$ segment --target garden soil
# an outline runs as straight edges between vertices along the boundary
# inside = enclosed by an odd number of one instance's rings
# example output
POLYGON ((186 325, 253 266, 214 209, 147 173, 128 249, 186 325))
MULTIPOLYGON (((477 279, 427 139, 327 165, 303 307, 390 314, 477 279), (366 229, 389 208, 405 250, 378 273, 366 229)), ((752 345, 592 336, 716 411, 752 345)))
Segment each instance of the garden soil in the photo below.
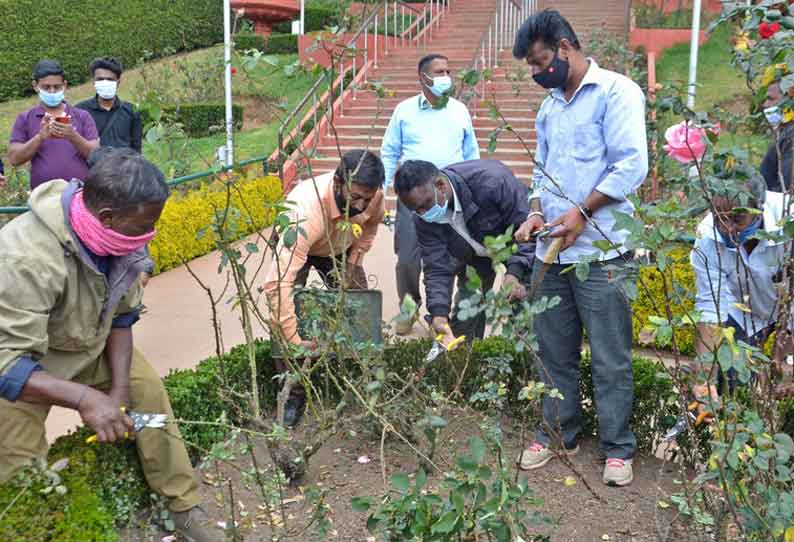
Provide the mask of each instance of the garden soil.
MULTIPOLYGON (((518 475, 527 478, 534 495, 544 501, 540 506, 528 508, 529 512, 538 511, 551 523, 532 528, 539 535, 548 535, 553 542, 639 542, 669 539, 679 541, 688 540, 670 503, 670 495, 681 490, 675 481, 679 476, 676 466, 655 457, 635 458, 633 484, 625 488, 606 487, 601 481, 603 463, 595 440, 585 440, 573 461, 575 467, 598 496, 594 496, 579 479, 573 484, 569 477, 577 475, 556 459, 542 469, 518 475)), ((295 485, 284 487, 286 522, 292 528, 299 529, 311 516, 312 511, 303 489, 312 484, 327 492, 326 502, 332 523, 326 541, 374 542, 382 540, 366 529, 366 514, 352 511, 351 498, 358 496, 380 497, 384 490, 379 436, 358 433, 354 436, 332 438, 311 458, 306 476, 295 485)), ((230 526, 228 482, 218 483, 223 479, 231 479, 241 542, 270 542, 271 534, 259 494, 254 491, 255 485, 238 473, 251 469, 250 456, 238 454, 233 461, 239 470, 220 463, 203 466, 200 471, 204 501, 219 540, 233 540, 232 533, 223 531, 222 525, 230 526)), ((444 436, 441 455, 434 458, 443 470, 450 470, 454 455, 467 454, 467 441, 476 433, 480 419, 474 414, 452 418, 444 436)), ((384 450, 387 477, 396 472, 414 473, 418 467, 417 457, 408 446, 392 437, 386 439, 384 450)), ((509 458, 516 458, 522 446, 521 430, 505 421, 505 450, 509 458)), ((139 532, 125 534, 131 540, 148 540, 160 542, 167 533, 144 535, 139 532)), ((265 446, 256 446, 259 469, 270 464, 265 446)), ((315 540, 310 531, 296 536, 291 540, 315 540)), ((429 478, 429 487, 434 487, 444 475, 436 475, 429 478)), ((298 434, 312 431, 312 427, 302 427, 298 434)), ((268 467, 266 477, 272 480, 272 468, 268 467)), ((278 513, 277 521, 285 521, 278 513)))

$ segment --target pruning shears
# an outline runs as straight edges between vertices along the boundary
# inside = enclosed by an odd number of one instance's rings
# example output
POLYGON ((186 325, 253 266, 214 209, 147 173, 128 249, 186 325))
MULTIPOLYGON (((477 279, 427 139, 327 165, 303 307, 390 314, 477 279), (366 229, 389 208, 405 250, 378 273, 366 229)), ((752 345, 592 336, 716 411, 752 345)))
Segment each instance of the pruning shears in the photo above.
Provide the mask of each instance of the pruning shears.
POLYGON ((695 400, 688 405, 686 414, 678 417, 674 426, 666 432, 663 438, 669 441, 673 440, 687 430, 687 418, 691 419, 696 427, 700 426, 703 422, 708 422, 714 418, 714 414, 712 412, 704 410, 696 416, 694 412, 703 401, 695 400))
POLYGON ((446 347, 443 343, 444 334, 438 334, 435 339, 432 346, 425 359, 425 364, 431 364, 442 352, 451 351, 458 347, 461 343, 465 341, 465 335, 462 335, 456 338, 446 347))
MULTIPOLYGON (((130 410, 128 411, 125 407, 121 407, 121 411, 126 413, 132 420, 134 425, 134 432, 137 433, 146 428, 163 428, 168 420, 168 416, 166 414, 158 413, 143 413, 130 410)), ((96 434, 86 438, 86 443, 90 444, 97 442, 97 436, 96 434)), ((129 434, 125 432, 124 437, 129 439, 129 434)))

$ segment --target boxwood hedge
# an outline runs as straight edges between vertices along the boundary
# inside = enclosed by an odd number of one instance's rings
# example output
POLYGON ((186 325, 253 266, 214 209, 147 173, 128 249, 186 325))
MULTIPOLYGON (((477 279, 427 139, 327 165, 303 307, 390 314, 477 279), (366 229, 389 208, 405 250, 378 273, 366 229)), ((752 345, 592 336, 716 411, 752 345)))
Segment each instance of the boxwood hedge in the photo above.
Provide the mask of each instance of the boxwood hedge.
POLYGON ((0 34, 3 38, 0 42, 0 101, 31 93, 31 70, 40 58, 53 58, 63 63, 69 83, 76 84, 88 79, 88 64, 97 56, 116 56, 127 66, 133 66, 147 51, 158 57, 171 51, 189 50, 209 46, 222 40, 222 4, 214 0, 118 0, 111 2, 99 0, 0 0, 0 34))

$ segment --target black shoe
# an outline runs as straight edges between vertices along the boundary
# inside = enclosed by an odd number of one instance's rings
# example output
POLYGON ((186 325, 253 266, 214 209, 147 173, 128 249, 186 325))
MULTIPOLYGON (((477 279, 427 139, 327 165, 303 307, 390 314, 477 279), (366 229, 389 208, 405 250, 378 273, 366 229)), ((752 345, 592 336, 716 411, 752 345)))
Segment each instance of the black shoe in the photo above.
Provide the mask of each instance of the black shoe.
POLYGON ((302 394, 290 394, 284 406, 284 424, 286 428, 294 428, 300 421, 305 409, 305 396, 302 394))

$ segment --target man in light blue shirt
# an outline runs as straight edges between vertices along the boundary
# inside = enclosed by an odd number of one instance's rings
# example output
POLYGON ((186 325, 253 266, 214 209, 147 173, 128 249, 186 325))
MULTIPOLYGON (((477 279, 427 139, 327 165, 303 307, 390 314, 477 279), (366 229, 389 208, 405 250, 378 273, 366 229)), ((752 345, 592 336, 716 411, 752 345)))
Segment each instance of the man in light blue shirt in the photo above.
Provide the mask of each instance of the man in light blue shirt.
MULTIPOLYGON (((562 302, 535 318, 535 328, 540 348, 541 374, 550 388, 558 388, 565 399, 544 398, 544 422, 536 437, 536 442, 521 454, 522 469, 541 468, 555 455, 549 450, 552 435, 568 454, 576 453, 582 426, 579 392, 579 366, 584 327, 592 354, 592 369, 599 425, 600 448, 606 458, 603 480, 608 485, 626 486, 633 480, 632 459, 636 451, 636 439, 629 426, 633 401, 633 378, 631 353, 632 325, 630 306, 622 285, 633 278, 629 252, 623 245, 629 233, 615 230, 614 211, 633 214, 633 206, 627 199, 645 179, 648 170, 644 96, 638 85, 622 75, 598 67, 595 61, 586 57, 570 24, 556 11, 547 10, 531 16, 520 28, 513 48, 514 57, 527 60, 536 82, 551 91, 537 114, 537 159, 547 174, 535 167, 530 214, 515 236, 523 242, 538 230, 552 229, 551 237, 563 237, 563 248, 556 264, 551 265, 538 289, 538 296, 559 297, 562 302), (583 259, 591 260, 588 277, 582 281, 562 270, 583 259), (598 240, 609 240, 609 247, 603 251, 599 249, 598 240)), ((540 266, 551 239, 547 238, 537 243, 535 266, 540 266)))
MULTIPOLYGON (((447 57, 437 54, 432 54, 421 58, 418 67, 418 76, 422 92, 418 95, 403 101, 395 108, 384 136, 380 153, 385 169, 387 187, 394 182, 394 175, 399 163, 408 160, 424 160, 432 163, 439 169, 458 162, 479 159, 479 150, 470 115, 466 106, 451 96, 452 82, 447 57)), ((420 283, 421 257, 412 213, 398 201, 395 235, 395 251, 397 255, 396 275, 398 295, 401 302, 407 294, 414 299, 417 307, 421 305, 420 283)), ((397 334, 409 334, 417 315, 406 317, 398 317, 395 325, 397 334)))
MULTIPOLYGON (((699 314, 696 354, 711 356, 720 343, 723 335, 720 328, 734 328, 734 339, 755 346, 763 346, 771 332, 775 330, 780 310, 778 288, 775 283, 782 281, 782 268, 791 252, 789 243, 756 236, 759 232, 778 233, 784 216, 791 206, 790 196, 779 192, 765 191, 764 181, 761 177, 749 179, 740 189, 740 197, 730 194, 731 187, 723 193, 716 192, 711 201, 717 216, 710 212, 698 226, 697 237, 690 259, 695 276, 696 289, 695 310, 699 314), (758 212, 747 212, 749 208, 758 212)), ((718 367, 707 375, 698 377, 693 388, 695 397, 703 401, 708 394, 715 398, 726 376, 731 392, 739 382, 747 384, 750 377, 749 369, 738 373, 732 369, 724 376, 718 367)), ((775 352, 775 359, 780 362, 781 352, 775 352)))

